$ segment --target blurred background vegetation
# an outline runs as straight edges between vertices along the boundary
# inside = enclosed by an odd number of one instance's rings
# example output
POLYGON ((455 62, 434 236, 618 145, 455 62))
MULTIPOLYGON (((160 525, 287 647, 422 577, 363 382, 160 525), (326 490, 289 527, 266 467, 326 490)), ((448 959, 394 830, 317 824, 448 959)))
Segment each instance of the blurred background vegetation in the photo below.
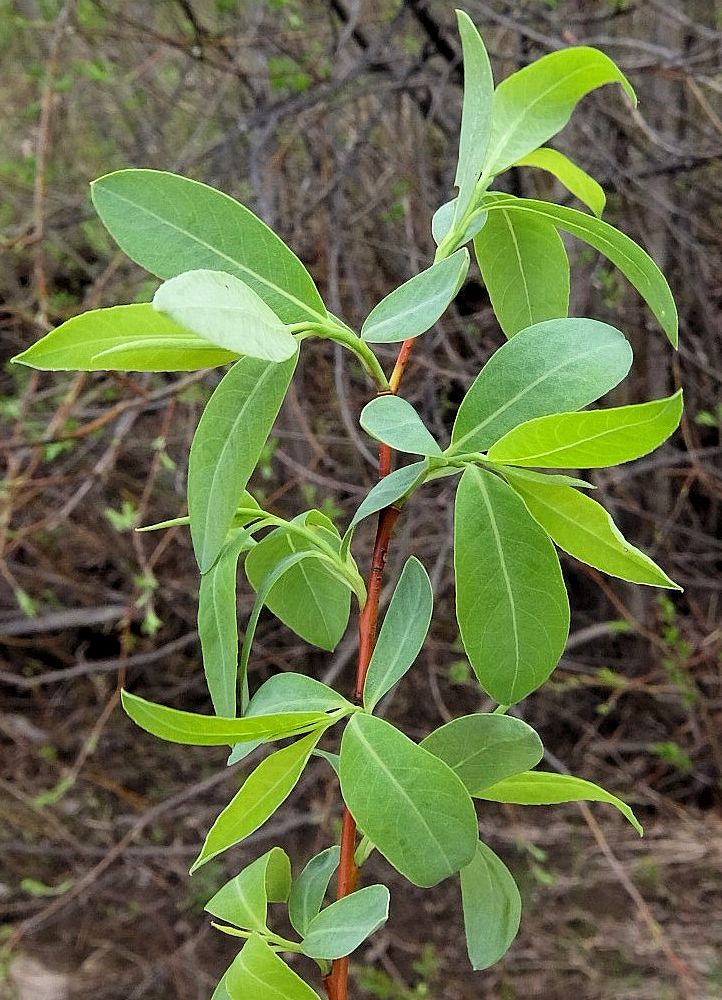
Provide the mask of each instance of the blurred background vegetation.
MULTIPOLYGON (((658 455, 592 477, 622 527, 686 588, 678 597, 627 585, 562 559, 574 606, 570 647, 552 682, 522 706, 549 749, 548 762, 621 791, 647 826, 643 842, 609 809, 483 807, 482 832, 521 881, 526 909, 520 937, 501 965, 481 975, 468 972, 455 885, 425 892, 397 882, 379 858, 368 864, 396 887, 390 924, 356 957, 354 998, 488 999, 709 1000, 722 996, 722 763, 720 659, 722 288, 722 4, 711 0, 467 0, 464 6, 484 33, 498 79, 539 55, 569 44, 597 44, 620 63, 641 97, 637 112, 611 87, 589 97, 557 143, 604 183, 609 219, 650 249, 671 282, 681 309, 681 350, 675 358, 639 300, 601 257, 573 247, 573 311, 620 325, 636 350, 633 374, 611 400, 618 404, 661 396, 683 383, 688 407, 682 431, 658 455)), ((0 741, 0 997, 205 1000, 235 950, 202 916, 203 903, 225 878, 280 839, 299 862, 324 846, 338 816, 338 795, 328 768, 311 769, 287 808, 243 846, 188 880, 187 868, 206 829, 240 782, 219 750, 169 747, 134 729, 117 708, 117 684, 166 703, 208 710, 195 627, 197 577, 186 530, 139 536, 132 527, 183 513, 186 456, 195 423, 219 374, 53 376, 4 365, 0 390, 0 741)), ((377 300, 430 261, 430 215, 451 194, 462 82, 452 4, 436 0, 0 0, 0 317, 4 361, 64 319, 88 308, 150 298, 156 284, 118 252, 90 209, 88 181, 125 165, 170 169, 216 185, 252 207, 289 242, 309 266, 330 308, 357 326, 377 300)), ((253 487, 260 499, 284 515, 316 505, 342 524, 374 479, 375 452, 356 424, 369 388, 348 359, 321 341, 307 350, 253 487)), ((453 619, 449 490, 441 483, 416 496, 399 525, 389 580, 411 551, 421 557, 435 581, 437 611, 425 653, 388 710, 412 737, 483 704, 464 660, 453 619)), ((473 271, 454 306, 415 353, 404 389, 442 440, 463 392, 501 337, 478 274, 473 271)), ((267 615, 256 642, 256 677, 293 667, 351 688, 354 630, 333 655, 309 650, 267 615)), ((507 176, 514 194, 565 197, 546 178, 518 169, 507 176)), ((244 584, 239 603, 247 615, 252 597, 244 584)))

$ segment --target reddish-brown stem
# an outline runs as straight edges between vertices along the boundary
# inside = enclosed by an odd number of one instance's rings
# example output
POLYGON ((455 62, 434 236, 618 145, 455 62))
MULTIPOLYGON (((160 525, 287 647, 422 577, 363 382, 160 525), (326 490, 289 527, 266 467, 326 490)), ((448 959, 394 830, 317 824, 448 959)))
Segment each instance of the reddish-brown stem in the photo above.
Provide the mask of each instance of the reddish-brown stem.
MULTIPOLYGON (((367 587, 367 600, 358 617, 359 642, 354 697, 358 705, 362 701, 364 685, 376 638, 379 605, 387 553, 391 538, 399 513, 398 507, 390 506, 380 512, 367 587)), ((348 809, 344 806, 340 847, 340 857, 337 890, 337 899, 341 899, 355 890, 358 881, 359 871, 355 861, 356 835, 356 824, 348 809)), ((348 982, 349 958, 345 957, 333 962, 331 971, 324 981, 329 1000, 348 1000, 348 982)), ((389 381, 390 391, 396 393, 406 368, 413 346, 414 340, 405 340, 402 345, 389 381)), ((379 449, 378 479, 384 478, 391 471, 392 449, 383 443, 379 449)))

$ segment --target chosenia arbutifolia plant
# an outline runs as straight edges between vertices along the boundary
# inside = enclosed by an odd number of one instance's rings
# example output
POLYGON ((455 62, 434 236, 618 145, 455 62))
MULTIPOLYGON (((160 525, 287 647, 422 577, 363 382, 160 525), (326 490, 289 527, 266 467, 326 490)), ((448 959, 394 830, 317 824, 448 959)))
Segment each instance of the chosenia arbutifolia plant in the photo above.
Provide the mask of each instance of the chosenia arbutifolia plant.
POLYGON ((151 303, 101 308, 70 319, 14 359, 44 370, 183 371, 229 365, 203 412, 189 452, 188 516, 165 524, 188 524, 201 576, 198 619, 205 673, 215 716, 176 711, 124 691, 123 707, 139 727, 178 744, 230 746, 230 762, 241 761, 261 744, 287 742, 262 758, 212 825, 190 872, 242 842, 280 809, 312 757, 322 757, 338 775, 343 808, 340 844, 332 843, 293 874, 285 850, 275 846, 225 884, 205 906, 218 929, 243 943, 213 994, 215 1000, 312 1000, 319 995, 280 956, 301 953, 317 962, 329 1000, 348 997, 348 956, 387 920, 390 893, 384 885, 360 885, 364 862, 376 850, 414 886, 431 887, 450 876, 459 879, 469 958, 474 969, 487 969, 507 951, 520 924, 520 896, 510 871, 480 837, 474 800, 538 805, 588 799, 612 804, 642 833, 631 809, 616 796, 581 778, 537 770, 544 751, 537 733, 507 710, 545 683, 562 655, 569 629, 569 606, 556 548, 616 578, 666 588, 677 587, 649 557, 626 541, 585 481, 562 472, 616 465, 646 455, 671 436, 682 416, 681 393, 631 406, 586 408, 623 381, 633 361, 630 345, 620 330, 594 319, 568 317, 569 265, 560 231, 583 240, 617 267, 639 293, 674 346, 678 335, 675 305, 664 276, 643 249, 602 219, 603 190, 582 168, 545 143, 563 128, 580 98, 601 85, 617 82, 633 104, 635 91, 613 61, 595 48, 577 47, 551 53, 494 86, 488 55, 473 23, 459 11, 465 82, 455 196, 432 217, 435 261, 375 305, 359 332, 328 312, 307 270, 290 249, 248 209, 208 186, 163 171, 122 169, 93 183, 92 198, 104 225, 131 259, 162 280, 151 303), (379 443, 379 477, 342 534, 322 511, 309 509, 289 521, 263 508, 246 489, 288 389, 304 342, 313 336, 333 341, 354 354, 376 392, 359 415, 362 429, 379 443), (457 620, 464 647, 482 690, 499 704, 495 711, 457 718, 415 743, 376 711, 418 658, 432 617, 433 593, 427 570, 413 555, 405 564, 376 635, 384 563, 396 520, 416 490, 443 476, 455 487, 454 552, 457 620), (449 443, 438 443, 399 390, 414 340, 434 325, 459 291, 470 265, 470 243, 506 342, 489 358, 460 403, 449 443), (258 618, 264 606, 309 644, 332 651, 347 629, 352 601, 358 604, 358 661, 355 684, 339 692, 301 673, 281 672, 255 688, 248 670, 258 618), (491 185, 511 166, 550 171, 589 211, 494 192, 491 185), (371 515, 379 520, 366 584, 352 549, 355 527, 371 515), (235 578, 240 557, 256 597, 239 651, 235 578), (269 921, 269 903, 285 903, 294 937, 281 936, 269 921), (387 377, 373 347, 400 343, 396 366, 387 377), (339 754, 322 747, 327 735, 343 724, 339 754), (414 457, 391 472, 393 451, 414 457), (323 905, 335 871, 337 901, 323 905))

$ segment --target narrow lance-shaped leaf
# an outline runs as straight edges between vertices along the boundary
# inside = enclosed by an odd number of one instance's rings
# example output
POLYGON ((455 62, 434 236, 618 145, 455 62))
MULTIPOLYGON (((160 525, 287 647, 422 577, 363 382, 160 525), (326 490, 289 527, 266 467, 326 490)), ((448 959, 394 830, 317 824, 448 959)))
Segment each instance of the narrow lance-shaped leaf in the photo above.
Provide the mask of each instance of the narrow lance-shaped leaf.
POLYGON ((456 16, 462 44, 463 58, 464 86, 458 162, 454 183, 458 189, 454 218, 455 222, 459 220, 472 202, 476 185, 479 179, 487 150, 492 126, 492 105, 494 93, 493 75, 487 51, 476 27, 465 12, 457 9, 456 16))
POLYGON ((176 276, 163 283, 154 294, 153 307, 213 344, 246 356, 277 362, 286 360, 296 353, 297 345, 288 328, 254 290, 234 275, 215 270, 197 269, 176 276))
POLYGON ((469 252, 465 249, 460 249, 448 257, 433 264, 394 290, 373 309, 362 326, 361 335, 364 340, 371 343, 393 343, 416 337, 430 329, 440 318, 456 295, 467 274, 469 266, 469 252))
POLYGON ((321 737, 323 730, 318 729, 266 758, 252 771, 236 795, 217 817, 207 835, 200 853, 190 869, 191 874, 212 858, 243 840, 266 822, 286 799, 297 783, 315 746, 321 737))
POLYGON ((570 318, 546 321, 523 330, 494 353, 470 387, 459 408, 452 432, 452 452, 485 450, 514 427, 533 418, 561 411, 575 410, 591 403, 616 386, 628 374, 632 361, 632 351, 625 337, 611 326, 591 319, 570 318))
POLYGON ((285 323, 324 320, 327 313, 313 281, 302 263, 277 235, 249 210, 225 194, 204 184, 167 172, 142 169, 116 171, 95 181, 91 186, 93 202, 101 220, 124 252, 148 271, 165 280, 192 269, 213 269, 233 274, 251 287, 285 323))
POLYGON ((207 912, 220 919, 241 928, 262 931, 266 929, 268 902, 282 902, 288 899, 291 886, 291 870, 289 857, 281 848, 275 847, 247 867, 227 883, 211 898, 204 908, 207 912))
POLYGON ((517 467, 507 467, 503 466, 497 466, 497 471, 501 472, 508 480, 512 475, 518 480, 533 482, 537 486, 559 486, 563 485, 572 487, 576 489, 595 490, 597 487, 585 480, 563 474, 538 472, 534 470, 517 467))
POLYGON ((225 545, 211 570, 201 578, 198 607, 198 629, 201 643, 205 676, 216 715, 232 717, 236 714, 236 699, 238 656, 237 608, 236 601, 237 567, 240 554, 254 543, 247 530, 241 529, 225 545))
POLYGON ((288 909, 290 922, 299 935, 304 936, 312 919, 319 913, 331 879, 339 864, 340 854, 340 847, 334 846, 312 857, 292 885, 288 901, 288 909))
POLYGON ((472 968, 477 971, 485 969, 497 962, 507 951, 517 934, 520 922, 522 902, 517 886, 507 867, 486 844, 479 842, 474 860, 460 872, 460 879, 467 949, 472 968))
POLYGON ((359 827, 393 866, 413 884, 427 888, 436 884, 469 863, 474 853, 477 836, 477 820, 469 795, 460 780, 448 766, 385 721, 371 715, 355 714, 344 732, 341 749, 340 778, 343 798, 359 827))
POLYGON ((365 940, 383 925, 388 918, 389 902, 389 890, 383 885, 371 885, 360 889, 334 902, 315 916, 310 922, 302 943, 303 953, 315 959, 336 959, 351 954, 365 940))
POLYGON ((247 357, 239 360, 220 382, 210 399, 202 415, 191 446, 188 476, 188 501, 192 539, 197 560, 202 573, 208 572, 220 552, 249 479, 256 465, 284 398, 295 369, 298 354, 279 365, 247 357))
POLYGON ((369 435, 397 450, 428 456, 436 456, 441 454, 440 448, 412 405, 405 399, 395 395, 387 394, 378 396, 366 404, 360 415, 360 424, 369 435))
POLYGON ((363 692, 364 706, 371 711, 382 697, 400 680, 412 665, 423 645, 431 619, 433 607, 433 590, 426 570, 418 559, 410 557, 405 564, 382 624, 370 662, 363 692))
POLYGON ((639 293, 659 322, 673 346, 677 346, 678 330, 677 311, 670 288, 660 269, 648 254, 625 234, 601 220, 572 208, 552 204, 544 201, 516 198, 512 196, 493 193, 486 196, 483 203, 490 215, 497 211, 512 208, 516 211, 533 214, 552 223, 559 228, 581 239, 601 253, 616 266, 639 293))
POLYGON ((547 220, 515 211, 510 207, 493 212, 474 240, 477 261, 497 319, 506 336, 511 337, 520 330, 545 320, 567 316, 569 303, 569 265, 566 250, 555 227, 547 220))
POLYGON ((521 499, 509 485, 490 473, 469 465, 463 475, 457 491, 455 511, 455 562, 457 619, 466 652, 483 689, 502 704, 512 704, 527 696, 547 679, 562 654, 569 628, 569 606, 556 552, 548 536, 532 517, 521 499))
POLYGON ((318 994, 299 977, 270 947, 263 938, 257 935, 252 935, 234 961, 224 977, 226 988, 231 1000, 294 1000, 320 1000, 318 994))
POLYGON ((605 192, 599 183, 563 153, 551 148, 545 147, 533 151, 518 160, 514 165, 538 168, 550 173, 566 188, 598 217, 602 215, 606 202, 605 192))
POLYGON ((567 48, 547 55, 526 66, 500 83, 494 92, 491 133, 484 170, 489 174, 498 174, 526 154, 537 148, 561 130, 568 122, 577 103, 589 92, 605 84, 618 82, 635 105, 636 97, 628 80, 609 57, 595 48, 581 46, 567 48))
POLYGON ((239 354, 213 345, 167 317, 157 313, 149 303, 139 303, 89 311, 68 320, 12 360, 42 370, 190 371, 227 364, 237 359, 239 354))
POLYGON ((522 720, 507 716, 481 713, 455 719, 428 735, 420 745, 449 765, 470 792, 492 785, 508 776, 528 770, 538 764, 544 752, 538 734, 522 720))
POLYGON ((169 708, 146 700, 123 690, 121 697, 124 710, 139 727, 161 739, 176 743, 199 746, 226 745, 249 740, 269 741, 303 733, 327 725, 329 720, 326 714, 318 712, 291 712, 237 719, 202 715, 169 708))
POLYGON ((560 485, 548 488, 511 475, 511 484, 521 495, 530 511, 559 547, 583 562, 613 576, 635 583, 681 590, 652 559, 627 541, 617 527, 609 513, 596 501, 568 486, 560 485))
POLYGON ((533 419, 512 429, 488 450, 489 460, 510 465, 531 466, 546 468, 597 468, 624 463, 648 454, 665 441, 678 426, 682 411, 682 390, 672 396, 642 404, 573 413, 560 413, 533 419))
POLYGON ((602 802, 614 805, 628 820, 641 836, 644 830, 630 807, 616 796, 587 780, 568 775, 537 771, 530 771, 525 773, 509 777, 494 785, 474 792, 475 797, 490 801, 522 805, 543 805, 582 801, 602 802))

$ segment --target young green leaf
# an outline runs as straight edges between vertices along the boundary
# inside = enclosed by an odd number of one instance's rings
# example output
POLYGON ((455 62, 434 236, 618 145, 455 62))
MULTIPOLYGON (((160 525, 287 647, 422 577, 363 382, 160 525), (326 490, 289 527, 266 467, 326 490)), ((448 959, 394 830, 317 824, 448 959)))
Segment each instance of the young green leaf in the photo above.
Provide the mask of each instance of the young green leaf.
POLYGON ((304 733, 328 724, 328 716, 319 712, 291 712, 237 719, 202 715, 169 708, 146 700, 122 690, 122 705, 129 717, 141 728, 161 739, 180 744, 200 746, 224 745, 253 740, 270 741, 304 733))
POLYGON ((279 365, 247 357, 239 360, 220 382, 206 406, 193 439, 189 460, 188 483, 188 502, 192 539, 197 560, 202 574, 210 569, 224 544, 237 508, 281 406, 295 369, 298 354, 279 365))
POLYGON ((582 801, 602 802, 612 804, 624 815, 639 834, 643 836, 643 829, 630 807, 617 797, 591 782, 583 779, 568 775, 537 771, 531 771, 509 777, 494 785, 474 792, 475 797, 490 801, 522 805, 543 805, 582 801))
POLYGON ((317 729, 288 746, 276 751, 262 761, 249 776, 231 801, 217 817, 207 835, 200 853, 190 869, 191 874, 212 858, 243 840, 266 822, 286 799, 297 783, 313 750, 321 737, 323 729, 317 729))
POLYGON ((499 173, 558 133, 568 122, 577 103, 589 92, 605 84, 618 82, 636 106, 636 97, 630 83, 610 58, 595 48, 582 46, 568 48, 553 52, 524 67, 501 82, 494 92, 491 133, 484 170, 491 175, 499 173))
POLYGON ((236 713, 236 704, 238 644, 236 593, 238 560, 241 553, 253 545, 253 539, 245 529, 239 529, 225 545, 216 561, 208 573, 201 577, 198 606, 198 629, 201 643, 205 676, 215 711, 218 716, 233 717, 236 713))
POLYGON ((300 936, 304 936, 312 919, 319 913, 331 879, 339 864, 340 848, 335 845, 312 857, 292 885, 288 899, 288 909, 290 922, 300 936))
POLYGON ((164 282, 157 290, 153 299, 153 307, 213 344, 242 355, 275 362, 287 360, 296 353, 297 345, 288 328, 253 289, 234 275, 215 270, 200 269, 185 272, 164 282))
POLYGON ((370 662, 363 692, 364 707, 371 712, 378 702, 404 675, 412 665, 423 645, 431 619, 433 607, 433 590, 426 570, 418 559, 410 557, 405 564, 382 624, 370 662))
POLYGON ((624 463, 648 454, 665 441, 678 426, 682 412, 682 389, 672 396, 641 404, 573 413, 559 413, 530 420, 512 429, 488 450, 489 460, 503 464, 549 468, 597 468, 624 463))
POLYGON ((336 959, 351 954, 365 940, 381 927, 387 921, 390 897, 388 889, 382 885, 370 885, 341 898, 324 909, 311 920, 302 942, 303 953, 315 959, 336 959))
POLYGON ((597 217, 601 217, 606 203, 606 194, 599 183, 564 154, 552 148, 545 147, 534 150, 518 160, 514 165, 538 168, 550 173, 572 194, 590 209, 597 217))
POLYGON ((549 488, 518 479, 512 474, 509 478, 511 484, 520 494, 534 517, 560 548, 581 561, 613 576, 635 583, 681 590, 653 560, 626 540, 607 511, 593 499, 568 486, 560 485, 549 488))
POLYGON ((521 499, 510 486, 489 472, 468 465, 457 490, 455 510, 455 562, 457 619, 466 652, 482 687, 499 703, 510 705, 527 696, 546 680, 561 657, 569 630, 569 605, 557 556, 549 537, 532 517, 521 499))
POLYGON ((427 269, 420 272, 392 292, 373 309, 362 326, 361 337, 369 343, 393 343, 416 337, 430 329, 440 318, 456 295, 467 274, 469 263, 469 252, 465 249, 460 249, 448 257, 433 264, 427 269))
POLYGON ((260 936, 254 934, 248 940, 225 975, 226 987, 231 1000, 320 1000, 319 995, 294 972, 285 963, 260 936))
POLYGON ((388 394, 375 397, 363 409, 360 416, 360 425, 372 437, 400 451, 429 456, 441 455, 441 449, 411 404, 403 398, 395 395, 388 394))
POLYGON ((494 94, 494 85, 492 71, 488 55, 478 30, 465 12, 457 9, 456 13, 463 54, 464 87, 458 161, 454 183, 458 190, 454 221, 459 221, 471 204, 486 154, 492 127, 492 105, 494 94))
POLYGON ((288 899, 291 886, 291 870, 289 857, 282 848, 275 847, 247 867, 227 883, 209 900, 204 909, 217 918, 245 929, 264 931, 267 925, 268 902, 283 902, 288 899))
POLYGON ((517 425, 536 417, 581 408, 596 400, 617 385, 628 374, 632 361, 632 351, 625 337, 613 327, 591 319, 570 318, 552 320, 535 325, 519 333, 495 352, 470 387, 459 408, 452 432, 452 452, 484 450, 517 425))
POLYGON ((259 218, 233 199, 212 187, 171 173, 144 169, 116 171, 100 178, 91 185, 93 203, 102 221, 123 251, 145 269, 164 280, 194 269, 213 269, 233 274, 250 286, 284 323, 324 320, 327 313, 312 279, 299 259, 259 218))
POLYGON ((480 713, 455 719, 428 735, 419 745, 441 759, 455 772, 470 792, 489 786, 511 775, 528 770, 538 764, 543 755, 543 748, 538 735, 533 729, 521 720, 507 716, 480 713))
MULTIPOLYGON (((348 586, 332 573, 327 562, 314 558, 296 561, 274 584, 266 596, 265 602, 270 611, 306 641, 323 649, 333 650, 345 632, 350 612, 350 592, 348 586)), ((260 541, 246 558, 245 569, 249 581, 258 594, 274 567, 293 553, 313 552, 313 543, 279 528, 260 541)), ((319 525, 315 530, 323 541, 338 549, 340 540, 336 531, 319 525)), ((303 523, 306 514, 293 520, 303 523)))
POLYGON ((46 335, 12 360, 40 370, 77 370, 92 371, 111 370, 134 371, 187 371, 225 365, 235 360, 238 355, 209 343, 167 317, 157 313, 148 302, 94 310, 75 316, 46 335))
POLYGON ((245 717, 299 711, 327 712, 342 708, 350 710, 354 707, 343 696, 327 685, 309 676, 293 672, 284 672, 275 675, 265 681, 251 699, 244 715, 245 717))
MULTIPOLYGON (((455 218, 456 198, 441 205, 434 214, 431 221, 432 236, 438 247, 442 243, 451 230, 455 218)), ((457 246, 462 246, 471 240, 487 221, 487 213, 480 209, 469 215, 464 231, 459 233, 455 241, 457 246)))
POLYGON ((601 253, 616 266, 639 293, 659 322, 673 346, 677 347, 678 331, 677 310, 667 281, 657 265, 647 253, 625 234, 601 220, 572 208, 556 205, 543 201, 516 198, 512 196, 493 193, 484 197, 484 207, 491 215, 496 211, 512 208, 517 211, 533 214, 550 222, 559 228, 581 239, 601 253))
POLYGON ((217 985, 212 995, 211 1000, 232 1000, 231 994, 228 991, 226 974, 223 976, 217 985))
POLYGON ((568 486, 578 489, 595 490, 596 486, 584 480, 562 474, 548 473, 541 473, 534 470, 517 467, 508 467, 501 465, 496 468, 507 480, 513 475, 517 480, 528 481, 538 486, 568 486))
POLYGON ((461 893, 468 955, 473 969, 479 971, 487 968, 499 960, 507 951, 517 934, 520 922, 522 902, 515 880, 506 866, 488 846, 479 841, 473 861, 460 872, 461 893))
POLYGON ((569 304, 569 265, 565 247, 554 225, 544 219, 528 214, 516 212, 511 208, 503 208, 492 213, 484 226, 474 238, 474 247, 479 267, 497 319, 505 335, 510 338, 520 330, 542 321, 567 316, 569 304))
POLYGON ((418 462, 395 470, 375 484, 361 503, 353 516, 344 538, 344 542, 360 521, 399 501, 417 482, 428 469, 427 462, 418 462))
POLYGON ((344 733, 341 749, 340 778, 343 798, 360 829, 365 833, 391 865, 416 886, 430 887, 457 871, 472 859, 477 838, 477 820, 469 795, 460 780, 448 766, 386 722, 376 717, 359 713, 352 717, 344 733))

